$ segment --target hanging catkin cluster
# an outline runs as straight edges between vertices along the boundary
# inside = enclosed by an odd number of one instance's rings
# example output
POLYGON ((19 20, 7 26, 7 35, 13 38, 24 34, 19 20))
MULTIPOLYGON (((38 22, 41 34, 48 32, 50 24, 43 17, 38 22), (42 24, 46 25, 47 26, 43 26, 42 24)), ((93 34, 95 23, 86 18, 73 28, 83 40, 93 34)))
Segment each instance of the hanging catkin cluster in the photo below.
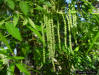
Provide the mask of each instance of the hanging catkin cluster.
MULTIPOLYGON (((47 11, 46 15, 45 13, 44 16, 44 24, 46 28, 46 34, 47 42, 47 46, 49 53, 49 57, 51 60, 54 67, 54 62, 55 48, 55 39, 54 30, 54 26, 52 14, 48 12, 48 10, 47 11)), ((45 59, 45 55, 43 55, 44 61, 45 59)), ((47 9, 48 9, 46 6, 43 7, 47 9)), ((43 54, 45 54, 45 51, 43 51, 43 54)), ((54 69, 55 71, 55 68, 54 69)))

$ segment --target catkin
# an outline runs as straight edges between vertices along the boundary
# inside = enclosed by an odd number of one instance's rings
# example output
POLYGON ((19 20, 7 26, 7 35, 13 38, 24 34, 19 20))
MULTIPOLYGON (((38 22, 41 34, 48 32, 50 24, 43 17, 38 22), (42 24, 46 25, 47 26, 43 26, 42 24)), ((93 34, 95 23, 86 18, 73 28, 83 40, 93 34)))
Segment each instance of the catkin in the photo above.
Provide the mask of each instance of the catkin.
POLYGON ((59 18, 57 16, 57 30, 58 40, 58 44, 60 51, 61 49, 61 45, 60 34, 60 29, 59 18))
POLYGON ((67 28, 66 23, 66 19, 64 15, 64 13, 62 13, 62 15, 64 23, 64 42, 66 49, 67 47, 67 28))
POLYGON ((69 15, 66 15, 67 20, 68 22, 68 26, 69 38, 69 47, 72 52, 72 45, 71 36, 71 32, 72 20, 71 16, 71 12, 70 8, 67 14, 69 15))
MULTIPOLYGON (((47 46, 49 53, 49 58, 51 59, 53 66, 53 70, 55 71, 54 59, 55 49, 55 40, 54 29, 53 18, 51 13, 47 10, 46 14, 44 16, 44 22, 46 29, 47 42, 47 46)), ((45 6, 44 7, 45 9, 49 9, 45 6)))

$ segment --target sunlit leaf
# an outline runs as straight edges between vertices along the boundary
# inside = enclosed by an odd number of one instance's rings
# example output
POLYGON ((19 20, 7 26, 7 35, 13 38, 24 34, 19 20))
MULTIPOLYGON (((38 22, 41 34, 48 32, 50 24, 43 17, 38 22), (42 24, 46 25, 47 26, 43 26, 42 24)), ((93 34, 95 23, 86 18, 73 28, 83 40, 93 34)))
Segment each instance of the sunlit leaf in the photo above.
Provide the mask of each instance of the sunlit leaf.
POLYGON ((88 51, 85 53, 88 53, 91 49, 95 43, 99 36, 99 32, 98 31, 95 37, 94 37, 92 42, 89 47, 88 51))
POLYGON ((72 14, 76 13, 76 11, 72 10, 71 11, 72 14))
POLYGON ((0 20, 0 28, 4 28, 3 25, 5 22, 3 19, 1 22, 0 20))
POLYGON ((29 11, 29 4, 28 6, 27 2, 23 1, 20 1, 19 5, 21 10, 24 14, 25 15, 27 15, 29 11))
POLYGON ((7 75, 14 75, 15 64, 14 66, 14 64, 10 64, 8 68, 7 69, 7 75))
POLYGON ((8 55, 7 51, 3 48, 1 49, 0 47, 0 54, 7 56, 8 56, 8 55))
POLYGON ((11 49, 9 44, 6 38, 0 33, 0 41, 4 42, 4 44, 8 47, 11 52, 12 52, 12 49, 11 49))
POLYGON ((10 34, 15 38, 18 40, 22 41, 22 39, 19 31, 18 28, 15 27, 12 23, 8 22, 7 21, 6 26, 5 24, 7 31, 8 29, 9 34, 10 34))
POLYGON ((0 25, 4 24, 4 20, 2 20, 1 22, 0 20, 0 25))
POLYGON ((8 8, 11 8, 13 11, 15 7, 15 4, 13 0, 4 0, 8 3, 6 4, 10 7, 8 8))
POLYGON ((30 75, 30 73, 23 64, 19 63, 15 65, 17 66, 17 67, 20 71, 25 73, 25 75, 30 75))
POLYGON ((28 22, 27 18, 24 18, 23 25, 26 25, 28 22))
POLYGON ((41 10, 42 12, 43 8, 40 6, 38 6, 34 9, 41 10))
POLYGON ((76 52, 78 52, 79 48, 80 47, 77 47, 73 50, 76 52))
POLYGON ((90 57, 88 55, 87 58, 89 61, 90 63, 92 61, 90 57))
POLYGON ((27 27, 36 34, 40 39, 42 42, 42 37, 40 33, 35 29, 29 26, 27 27))
POLYGON ((14 26, 16 26, 18 22, 19 18, 19 14, 14 14, 13 22, 14 26))
POLYGON ((33 21, 29 18, 28 17, 28 21, 31 26, 35 29, 36 29, 36 27, 33 21))
POLYGON ((12 58, 19 60, 22 59, 23 59, 25 58, 20 56, 16 56, 12 58))

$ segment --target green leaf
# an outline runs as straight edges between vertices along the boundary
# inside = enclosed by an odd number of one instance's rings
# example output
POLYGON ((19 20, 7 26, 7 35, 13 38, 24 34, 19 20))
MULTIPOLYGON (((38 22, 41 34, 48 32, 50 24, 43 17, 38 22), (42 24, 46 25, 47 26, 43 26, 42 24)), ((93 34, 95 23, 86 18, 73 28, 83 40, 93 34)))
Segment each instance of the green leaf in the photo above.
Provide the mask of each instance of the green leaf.
POLYGON ((92 48, 99 36, 99 32, 98 31, 95 37, 94 37, 92 42, 89 47, 88 51, 85 53, 88 54, 88 53, 92 48))
POLYGON ((21 10, 24 14, 25 15, 27 15, 29 11, 29 5, 24 1, 20 1, 19 5, 21 10))
POLYGON ((88 61, 91 62, 92 61, 90 57, 88 55, 87 57, 88 61))
MULTIPOLYGON (((12 56, 14 57, 7 55, 6 55, 8 59, 15 60, 20 60, 24 59, 24 57, 18 56, 12 56)), ((1 54, 1 50, 0 52, 1 54)), ((2 52, 2 54, 3 54, 3 53, 2 52)))
POLYGON ((0 25, 4 24, 5 21, 3 19, 1 22, 0 20, 0 25))
POLYGON ((31 26, 35 29, 36 29, 36 27, 33 21, 29 18, 28 17, 28 21, 31 26))
POLYGON ((38 6, 34 9, 38 10, 42 10, 40 11, 44 10, 41 6, 38 6))
MULTIPOLYGON (((36 25, 36 29, 39 31, 42 31, 42 29, 41 25, 36 25)), ((45 33, 45 30, 44 31, 45 33)))
POLYGON ((76 52, 78 52, 79 48, 80 47, 77 47, 73 50, 76 52))
POLYGON ((76 13, 76 11, 72 10, 71 11, 72 14, 76 13))
POLYGON ((29 29, 35 33, 35 35, 37 35, 40 39, 42 42, 42 37, 40 33, 35 29, 29 26, 28 27, 29 29))
POLYGON ((41 26, 35 25, 33 21, 31 20, 33 19, 28 18, 28 21, 31 26, 38 31, 42 31, 42 30, 41 26))
POLYGON ((18 22, 19 18, 19 14, 14 14, 13 22, 14 26, 16 26, 18 22))
POLYGON ((2 28, 4 23, 5 23, 5 20, 1 20, 3 21, 0 21, 0 30, 2 28))
POLYGON ((24 18, 23 25, 26 25, 28 22, 27 18, 24 18))
POLYGON ((0 48, 0 54, 7 56, 8 56, 8 54, 7 50, 3 49, 5 48, 0 48))
POLYGON ((25 75, 30 75, 30 72, 26 69, 25 65, 24 65, 20 63, 16 64, 17 67, 20 71, 25 73, 25 75))
POLYGON ((18 40, 22 41, 22 39, 19 31, 18 28, 15 27, 12 23, 8 22, 7 21, 6 26, 5 24, 7 31, 8 29, 9 34, 10 34, 15 38, 18 40))
POLYGON ((15 65, 14 64, 10 64, 8 68, 7 69, 7 75, 14 75, 14 71, 15 65))
POLYGON ((20 56, 16 56, 12 58, 15 58, 13 59, 20 60, 25 58, 20 56))
POLYGON ((13 0, 5 0, 7 4, 9 7, 9 9, 10 7, 13 11, 15 7, 15 4, 13 0))
POLYGON ((52 5, 49 1, 46 1, 43 3, 49 7, 53 6, 52 5))
POLYGON ((11 49, 9 44, 6 38, 0 33, 0 41, 4 41, 2 42, 7 46, 11 53, 12 51, 13 53, 12 49, 11 49))

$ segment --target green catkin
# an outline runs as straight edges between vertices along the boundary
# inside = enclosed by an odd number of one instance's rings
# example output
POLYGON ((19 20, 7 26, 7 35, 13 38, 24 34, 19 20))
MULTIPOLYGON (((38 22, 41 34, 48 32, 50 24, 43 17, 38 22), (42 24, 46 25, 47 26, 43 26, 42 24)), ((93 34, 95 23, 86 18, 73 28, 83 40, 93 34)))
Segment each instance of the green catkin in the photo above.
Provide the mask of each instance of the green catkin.
POLYGON ((66 15, 68 23, 68 27, 69 37, 69 47, 72 52, 72 47, 71 34, 71 29, 72 23, 71 12, 69 8, 68 15, 69 16, 66 15))
POLYGON ((48 13, 44 15, 44 22, 46 29, 47 43, 47 45, 49 53, 49 58, 51 59, 53 66, 53 70, 55 71, 54 57, 55 51, 55 40, 54 36, 55 38, 54 31, 53 18, 52 19, 50 12, 49 14, 48 9, 45 5, 44 8, 47 9, 47 12, 45 13, 48 13))
POLYGON ((51 18, 51 16, 47 22, 48 22, 48 28, 49 26, 48 33, 49 31, 48 37, 49 35, 48 40, 49 40, 48 44, 49 54, 49 58, 51 59, 53 66, 53 70, 55 71, 54 58, 54 47, 53 43, 54 45, 53 40, 53 32, 52 34, 53 30, 52 26, 53 28, 53 23, 51 22, 53 22, 51 18))
POLYGON ((52 41, 53 51, 54 53, 52 54, 55 54, 55 40, 54 29, 53 18, 51 18, 51 24, 52 28, 51 26, 52 32, 51 31, 52 35, 52 41))
MULTIPOLYGON (((49 30, 49 24, 48 15, 46 14, 44 14, 44 23, 46 28, 46 32, 47 40, 48 51, 51 51, 49 50, 50 46, 49 48, 49 43, 50 41, 49 42, 50 36, 49 38, 50 34, 49 36, 50 33, 49 32, 50 28, 49 30)), ((46 9, 48 8, 45 6, 44 7, 43 5, 44 9, 46 9)), ((48 10, 47 10, 47 14, 48 12, 48 10)))
POLYGON ((50 35, 51 33, 49 21, 47 16, 46 20, 47 18, 46 23, 47 21, 46 26, 46 30, 47 42, 49 54, 49 58, 50 56, 50 52, 51 48, 50 50, 51 47, 50 43, 51 37, 50 35))
POLYGON ((48 40, 49 42, 48 41, 49 49, 49 55, 51 59, 53 56, 53 49, 52 44, 52 40, 51 27, 51 23, 50 19, 46 22, 49 22, 48 25, 49 26, 48 31, 49 34, 47 34, 48 36, 48 40))
POLYGON ((50 22, 51 20, 51 27, 52 31, 51 29, 52 37, 52 49, 53 47, 52 51, 53 57, 52 56, 52 61, 54 72, 55 70, 55 66, 54 61, 55 49, 55 41, 54 28, 53 19, 52 16, 50 22))
MULTIPOLYGON (((45 45, 46 47, 45 43, 45 39, 44 28, 45 25, 41 22, 42 29, 42 33, 43 45, 43 63, 45 63, 45 45)), ((44 20, 44 22, 45 22, 45 21, 44 20)))
POLYGON ((64 23, 64 42, 66 49, 67 47, 67 31, 66 20, 64 14, 62 12, 62 15, 64 23))
POLYGON ((60 51, 61 49, 61 45, 60 34, 60 26, 58 16, 57 18, 57 28, 58 40, 58 44, 60 51))

